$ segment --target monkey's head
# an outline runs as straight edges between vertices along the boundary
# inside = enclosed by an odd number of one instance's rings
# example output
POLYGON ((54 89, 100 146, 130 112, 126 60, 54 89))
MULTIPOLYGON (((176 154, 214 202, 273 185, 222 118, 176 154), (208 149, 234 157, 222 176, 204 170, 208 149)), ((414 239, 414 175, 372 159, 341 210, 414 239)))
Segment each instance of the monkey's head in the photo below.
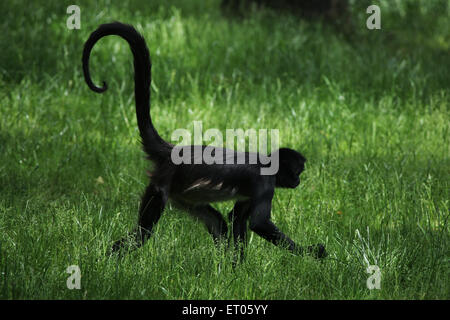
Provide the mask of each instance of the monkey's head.
POLYGON ((300 175, 304 169, 304 165, 306 161, 306 159, 303 155, 296 151, 288 148, 282 148, 275 152, 279 152, 279 169, 276 175, 276 187, 283 188, 295 188, 299 185, 300 181, 300 175))

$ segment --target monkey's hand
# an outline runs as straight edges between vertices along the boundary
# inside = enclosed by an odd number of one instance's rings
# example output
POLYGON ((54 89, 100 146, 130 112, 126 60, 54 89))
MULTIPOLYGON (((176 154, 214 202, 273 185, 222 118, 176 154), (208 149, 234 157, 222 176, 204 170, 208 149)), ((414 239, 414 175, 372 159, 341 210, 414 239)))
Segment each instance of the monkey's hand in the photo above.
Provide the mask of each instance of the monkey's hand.
POLYGON ((308 246, 307 250, 308 254, 309 254, 316 258, 321 259, 327 257, 328 254, 327 253, 323 244, 319 243, 320 244, 316 244, 308 246))

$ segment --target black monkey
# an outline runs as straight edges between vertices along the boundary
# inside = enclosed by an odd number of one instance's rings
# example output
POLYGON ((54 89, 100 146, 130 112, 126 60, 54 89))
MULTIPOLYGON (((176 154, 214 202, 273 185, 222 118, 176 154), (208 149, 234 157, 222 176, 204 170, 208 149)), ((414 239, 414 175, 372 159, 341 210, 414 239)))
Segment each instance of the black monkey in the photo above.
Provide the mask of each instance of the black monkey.
MULTIPOLYGON (((203 146, 194 146, 176 147, 161 138, 152 123, 150 113, 150 97, 151 65, 149 52, 143 37, 130 25, 115 22, 108 24, 104 24, 91 34, 84 47, 82 62, 85 80, 91 90, 101 93, 107 90, 105 81, 102 87, 95 86, 90 78, 89 65, 90 52, 97 41, 103 37, 110 35, 120 36, 128 42, 134 57, 135 102, 138 126, 144 150, 154 165, 151 174, 151 181, 145 191, 140 204, 138 226, 133 233, 139 247, 151 234, 153 228, 158 221, 169 199, 176 206, 183 209, 206 224, 207 229, 216 242, 226 237, 228 231, 227 224, 220 213, 208 203, 235 199, 236 203, 233 210, 228 214, 232 224, 232 231, 235 245, 245 244, 248 220, 250 229, 273 244, 283 246, 296 254, 304 254, 304 249, 296 244, 279 230, 271 221, 271 205, 275 187, 294 188, 298 186, 300 173, 304 170, 305 157, 292 149, 282 148, 271 154, 279 157, 279 171, 272 175, 261 175, 260 171, 265 165, 259 161, 255 164, 249 164, 250 152, 239 152, 203 146), (223 154, 224 163, 202 164, 194 164, 195 147, 203 151, 208 147, 212 154, 223 154), (186 152, 191 153, 191 164, 175 164, 170 156, 175 147, 182 155, 186 152), (226 160, 231 155, 235 160, 240 156, 245 157, 245 164, 229 164, 226 160)), ((326 252, 322 244, 307 247, 307 251, 318 257, 326 257, 326 252)), ((114 243, 113 250, 117 250, 125 244, 127 237, 114 243)), ((241 246, 241 256, 244 254, 241 246)))

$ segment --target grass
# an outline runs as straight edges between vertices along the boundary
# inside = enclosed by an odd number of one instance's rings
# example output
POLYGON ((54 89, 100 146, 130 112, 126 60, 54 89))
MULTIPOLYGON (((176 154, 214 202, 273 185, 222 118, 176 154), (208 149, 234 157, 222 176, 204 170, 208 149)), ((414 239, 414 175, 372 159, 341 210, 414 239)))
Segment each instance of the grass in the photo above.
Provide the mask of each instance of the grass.
MULTIPOLYGON (((350 40, 332 26, 260 10, 243 20, 227 19, 220 14, 217 1, 151 1, 135 1, 119 6, 104 0, 95 3, 80 0, 82 30, 68 30, 65 26, 67 5, 59 1, 3 1, 0 5, 0 183, 0 299, 449 299, 449 132, 450 44, 448 7, 439 7, 446 1, 392 1, 390 5, 382 3, 382 31, 366 30, 364 7, 354 11, 355 31, 350 40), (80 62, 83 43, 99 24, 117 19, 135 25, 145 36, 153 59, 152 114, 157 129, 167 140, 176 128, 192 128, 193 121, 203 120, 203 128, 279 129, 282 145, 300 150, 308 159, 301 186, 294 190, 277 190, 271 215, 279 228, 300 244, 325 243, 331 256, 322 262, 294 256, 251 234, 246 261, 233 271, 230 255, 216 249, 205 228, 174 208, 167 208, 152 237, 144 247, 120 259, 108 257, 109 245, 135 226, 139 199, 147 181, 145 170, 148 164, 140 150, 133 103, 132 56, 125 42, 114 37, 102 40, 93 51, 90 68, 95 82, 108 81, 110 90, 101 96, 90 91, 83 81, 80 62), (78 265, 82 273, 81 290, 67 290, 67 266, 78 265), (378 265, 381 272, 381 290, 367 289, 367 265, 378 265)), ((214 205, 224 214, 233 207, 231 202, 214 205)))

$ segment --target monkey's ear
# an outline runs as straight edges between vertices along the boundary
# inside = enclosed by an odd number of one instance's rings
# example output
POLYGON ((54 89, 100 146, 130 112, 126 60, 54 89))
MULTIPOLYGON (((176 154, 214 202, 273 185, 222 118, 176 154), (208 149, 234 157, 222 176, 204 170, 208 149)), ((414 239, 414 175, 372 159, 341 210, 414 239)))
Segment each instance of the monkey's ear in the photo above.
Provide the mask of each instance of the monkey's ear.
POLYGON ((292 149, 286 148, 281 148, 275 151, 276 152, 280 153, 279 154, 280 159, 284 159, 287 161, 297 161, 301 163, 302 164, 304 164, 307 160, 302 154, 292 149))
POLYGON ((270 157, 275 154, 280 152, 280 149, 277 149, 273 151, 268 154, 269 158, 270 157))

